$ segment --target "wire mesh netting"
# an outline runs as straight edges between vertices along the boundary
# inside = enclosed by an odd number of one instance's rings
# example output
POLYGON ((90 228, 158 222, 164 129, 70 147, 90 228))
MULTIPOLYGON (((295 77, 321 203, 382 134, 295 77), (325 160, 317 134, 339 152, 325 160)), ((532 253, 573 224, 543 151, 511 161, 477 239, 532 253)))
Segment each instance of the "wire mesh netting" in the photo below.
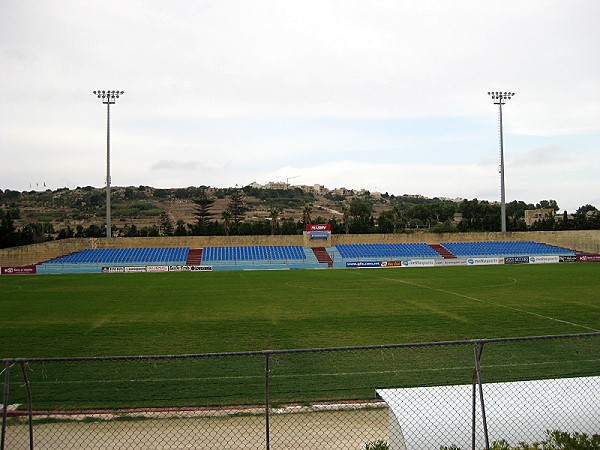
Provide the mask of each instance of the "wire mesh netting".
POLYGON ((2 448, 180 449, 185 448, 238 449, 274 449, 325 448, 332 449, 485 448, 495 441, 505 440, 509 445, 542 440, 547 430, 600 434, 600 332, 581 335, 451 342, 369 347, 269 351, 217 354, 138 357, 3 360, 3 395, 2 448))

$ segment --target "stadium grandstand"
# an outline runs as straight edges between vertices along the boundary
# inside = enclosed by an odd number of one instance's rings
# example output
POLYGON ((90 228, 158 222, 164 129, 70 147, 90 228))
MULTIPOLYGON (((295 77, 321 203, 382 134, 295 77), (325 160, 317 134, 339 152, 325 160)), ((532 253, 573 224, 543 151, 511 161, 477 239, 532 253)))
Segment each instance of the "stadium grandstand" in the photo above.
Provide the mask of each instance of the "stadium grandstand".
POLYGON ((284 261, 289 260, 302 260, 306 258, 303 248, 299 246, 258 246, 218 247, 208 247, 203 250, 203 261, 208 262, 222 261, 241 260, 241 261, 272 260, 284 261))
POLYGON ((575 256, 575 252, 564 248, 531 241, 501 242, 449 242, 438 244, 413 243, 375 244, 340 244, 330 247, 307 248, 296 245, 217 246, 192 249, 187 247, 167 248, 132 248, 88 249, 59 257, 37 265, 37 273, 99 272, 104 271, 137 271, 146 268, 153 271, 166 270, 235 270, 280 269, 335 268, 353 267, 353 263, 378 263, 397 262, 389 265, 414 265, 408 262, 438 264, 443 264, 446 259, 458 259, 454 263, 466 262, 468 258, 492 257, 496 258, 517 257, 521 258, 548 256, 554 257, 575 256))
POLYGON ((46 264, 131 264, 142 263, 150 265, 155 264, 157 265, 162 264, 168 265, 179 264, 184 264, 188 256, 189 248, 117 248, 115 249, 88 249, 51 260, 46 264))
POLYGON ((342 258, 405 258, 409 257, 424 258, 440 257, 441 255, 434 250, 430 245, 423 243, 401 243, 399 244, 357 244, 337 245, 337 249, 342 258))
POLYGON ((443 247, 457 257, 465 257, 500 256, 504 257, 509 256, 550 255, 574 255, 573 251, 559 247, 531 241, 516 241, 512 242, 449 242, 441 244, 443 247))

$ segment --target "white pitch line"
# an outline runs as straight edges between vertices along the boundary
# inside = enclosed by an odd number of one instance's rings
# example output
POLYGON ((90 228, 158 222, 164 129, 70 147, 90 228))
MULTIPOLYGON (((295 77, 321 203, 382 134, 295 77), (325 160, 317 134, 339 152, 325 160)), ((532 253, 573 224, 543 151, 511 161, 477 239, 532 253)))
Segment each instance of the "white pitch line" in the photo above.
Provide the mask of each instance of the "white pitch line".
MULTIPOLYGON (((375 277, 384 280, 406 284, 421 288, 439 292, 460 297, 474 301, 495 306, 530 315, 540 318, 558 322, 581 328, 595 332, 599 332, 600 330, 587 326, 575 323, 529 311, 519 308, 503 305, 504 304, 484 300, 463 294, 439 288, 436 288, 404 280, 392 279, 385 277, 375 277)), ((371 273, 370 276, 374 276, 371 273)))

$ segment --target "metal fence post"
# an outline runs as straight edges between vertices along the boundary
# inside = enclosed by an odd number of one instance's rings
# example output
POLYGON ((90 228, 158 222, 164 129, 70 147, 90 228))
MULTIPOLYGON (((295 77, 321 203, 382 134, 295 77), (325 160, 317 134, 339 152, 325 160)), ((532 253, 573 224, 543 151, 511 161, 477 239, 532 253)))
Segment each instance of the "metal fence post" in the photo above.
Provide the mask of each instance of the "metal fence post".
POLYGON ((29 434, 30 450, 34 450, 33 422, 32 401, 32 397, 31 390, 28 378, 26 371, 26 365, 25 361, 20 361, 20 366, 21 366, 28 403, 28 412, 29 430, 29 434))
POLYGON ((7 413, 9 394, 10 367, 10 363, 7 361, 5 364, 5 376, 3 393, 4 393, 3 405, 2 422, 2 427, 0 445, 0 450, 4 450, 5 446, 5 437, 6 427, 7 413))
MULTIPOLYGON (((481 408, 483 427, 485 442, 485 449, 489 450, 489 441, 487 424, 483 391, 481 376, 480 358, 483 351, 483 347, 484 343, 480 341, 476 341, 474 346, 475 362, 475 369, 474 378, 475 378, 479 388, 479 392, 481 408)), ((475 449, 475 405, 473 405, 473 449, 475 449)), ((476 401, 475 395, 473 401, 476 401)), ((475 384, 474 386, 474 393, 475 394, 475 384)))
POLYGON ((471 449, 474 450, 476 449, 476 413, 477 393, 476 374, 474 369, 472 380, 472 445, 471 449))
POLYGON ((265 413, 265 422, 266 430, 265 428, 266 446, 266 450, 270 450, 270 417, 269 412, 270 408, 269 403, 269 388, 270 358, 269 360, 270 352, 265 350, 265 413))

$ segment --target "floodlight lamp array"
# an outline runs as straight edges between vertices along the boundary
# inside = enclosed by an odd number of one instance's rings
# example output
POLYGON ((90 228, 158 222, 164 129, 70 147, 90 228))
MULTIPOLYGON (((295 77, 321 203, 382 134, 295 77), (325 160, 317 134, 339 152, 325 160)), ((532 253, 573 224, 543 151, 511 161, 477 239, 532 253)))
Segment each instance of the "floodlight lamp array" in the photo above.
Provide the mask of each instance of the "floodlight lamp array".
POLYGON ((495 102, 496 103, 505 103, 505 101, 510 99, 516 94, 513 92, 501 92, 495 91, 493 92, 488 92, 488 93, 495 102))
POLYGON ((124 91, 118 91, 114 90, 110 91, 100 90, 96 90, 92 92, 95 95, 99 98, 103 98, 112 99, 119 98, 120 95, 124 94, 124 91))

